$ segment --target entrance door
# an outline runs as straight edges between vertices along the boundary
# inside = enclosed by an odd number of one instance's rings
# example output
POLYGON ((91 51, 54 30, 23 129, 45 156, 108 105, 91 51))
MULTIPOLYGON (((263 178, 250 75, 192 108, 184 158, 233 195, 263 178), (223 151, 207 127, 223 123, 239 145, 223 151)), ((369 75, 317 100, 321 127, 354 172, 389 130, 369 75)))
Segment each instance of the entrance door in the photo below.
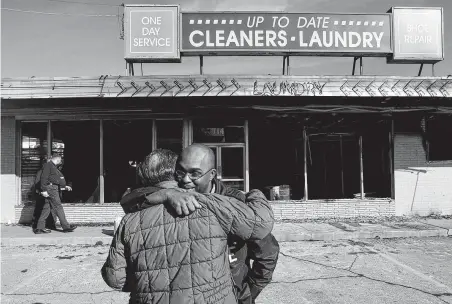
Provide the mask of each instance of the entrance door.
POLYGON ((249 191, 247 169, 248 171, 247 146, 248 125, 246 120, 240 119, 214 119, 197 119, 192 121, 193 130, 192 139, 194 143, 200 143, 204 144, 212 149, 216 157, 217 178, 227 186, 243 191, 249 191))
POLYGON ((223 145, 207 144, 213 151, 216 157, 217 177, 222 182, 227 186, 233 188, 243 191, 245 191, 245 150, 244 146, 236 145, 223 145))

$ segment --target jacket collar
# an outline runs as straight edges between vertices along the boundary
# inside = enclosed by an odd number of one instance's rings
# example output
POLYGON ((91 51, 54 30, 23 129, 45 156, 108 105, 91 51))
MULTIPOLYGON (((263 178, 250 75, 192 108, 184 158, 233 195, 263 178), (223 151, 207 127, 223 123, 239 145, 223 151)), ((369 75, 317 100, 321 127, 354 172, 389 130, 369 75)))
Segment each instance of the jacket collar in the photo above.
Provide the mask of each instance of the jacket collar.
POLYGON ((177 188, 178 186, 176 181, 165 181, 155 184, 155 187, 166 188, 164 189, 173 188, 177 188))

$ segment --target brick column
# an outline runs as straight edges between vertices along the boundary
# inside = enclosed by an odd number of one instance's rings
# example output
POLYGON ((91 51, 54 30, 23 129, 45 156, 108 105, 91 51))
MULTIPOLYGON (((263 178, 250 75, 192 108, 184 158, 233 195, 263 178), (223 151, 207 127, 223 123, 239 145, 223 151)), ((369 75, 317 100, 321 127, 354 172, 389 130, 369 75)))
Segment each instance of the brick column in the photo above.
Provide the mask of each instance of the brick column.
POLYGON ((15 211, 14 207, 18 200, 18 192, 19 180, 17 175, 16 177, 16 121, 14 117, 1 117, 1 190, 1 224, 10 221, 14 224, 15 218, 15 211))

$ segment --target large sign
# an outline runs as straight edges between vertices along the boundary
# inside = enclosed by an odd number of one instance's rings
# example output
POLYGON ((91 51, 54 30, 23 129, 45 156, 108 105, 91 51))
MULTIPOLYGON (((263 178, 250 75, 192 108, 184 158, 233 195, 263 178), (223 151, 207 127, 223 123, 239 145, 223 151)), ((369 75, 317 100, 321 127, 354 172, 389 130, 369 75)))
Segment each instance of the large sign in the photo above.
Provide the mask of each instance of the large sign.
POLYGON ((189 12, 179 13, 179 5, 125 5, 124 13, 125 59, 130 62, 180 62, 180 56, 227 55, 256 55, 303 56, 307 55, 322 56, 380 56, 388 58, 388 62, 401 63, 434 63, 444 59, 444 43, 443 8, 420 8, 394 7, 386 14, 338 14, 263 12, 189 12))
POLYGON ((224 13, 198 12, 196 13, 183 13, 181 23, 182 38, 181 51, 184 55, 211 54, 289 54, 314 54, 338 56, 386 56, 392 52, 391 43, 391 14, 310 14, 288 13, 262 13, 232 12, 224 13))
POLYGON ((393 30, 394 52, 391 58, 393 62, 413 62, 440 61, 444 59, 443 30, 443 12, 442 8, 404 8, 396 7, 392 9, 393 19, 393 30))
POLYGON ((180 61, 179 40, 179 9, 178 5, 164 6, 136 5, 126 5, 124 9, 125 59, 132 62, 137 61, 145 62, 146 61, 180 61))

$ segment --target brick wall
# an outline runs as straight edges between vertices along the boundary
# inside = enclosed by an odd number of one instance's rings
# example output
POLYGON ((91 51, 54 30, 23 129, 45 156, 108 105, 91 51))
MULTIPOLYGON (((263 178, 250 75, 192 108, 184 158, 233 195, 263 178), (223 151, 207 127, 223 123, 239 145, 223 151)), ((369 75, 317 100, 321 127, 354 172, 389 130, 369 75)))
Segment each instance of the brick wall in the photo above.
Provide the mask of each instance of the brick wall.
MULTIPOLYGON (((395 195, 396 207, 396 215, 428 215, 433 213, 445 215, 452 215, 452 161, 434 162, 428 162, 426 158, 426 152, 422 144, 422 138, 420 134, 412 133, 396 133, 394 140, 395 195)), ((448 144, 445 138, 444 144, 448 144)))
MULTIPOLYGON (((285 202, 281 201, 272 202, 272 206, 276 220, 287 219, 320 218, 330 217, 341 218, 348 218, 362 216, 393 216, 395 213, 395 205, 393 201, 389 200, 340 200, 328 202, 320 201, 298 202, 293 201, 285 202)), ((96 204, 64 204, 64 208, 67 218, 70 223, 112 223, 117 216, 123 216, 122 208, 116 203, 107 203, 102 205, 96 204)), ((20 223, 31 223, 34 206, 29 207, 16 207, 16 220, 20 223)))
POLYGON ((14 117, 1 117, 1 220, 1 224, 9 221, 14 222, 14 207, 17 201, 18 189, 18 178, 15 171, 16 159, 15 148, 16 150, 16 122, 14 117))
POLYGON ((336 200, 334 201, 328 201, 288 202, 272 202, 272 206, 274 211, 275 219, 279 220, 283 219, 324 218, 347 218, 367 216, 393 216, 395 213, 395 205, 393 201, 389 200, 336 200))
MULTIPOLYGON (((65 204, 63 205, 67 220, 71 223, 113 223, 116 217, 125 215, 124 214, 123 210, 118 203, 107 203, 103 204, 65 204)), ((31 223, 34 209, 34 206, 27 206, 25 207, 16 207, 15 210, 16 222, 23 224, 31 223)))

